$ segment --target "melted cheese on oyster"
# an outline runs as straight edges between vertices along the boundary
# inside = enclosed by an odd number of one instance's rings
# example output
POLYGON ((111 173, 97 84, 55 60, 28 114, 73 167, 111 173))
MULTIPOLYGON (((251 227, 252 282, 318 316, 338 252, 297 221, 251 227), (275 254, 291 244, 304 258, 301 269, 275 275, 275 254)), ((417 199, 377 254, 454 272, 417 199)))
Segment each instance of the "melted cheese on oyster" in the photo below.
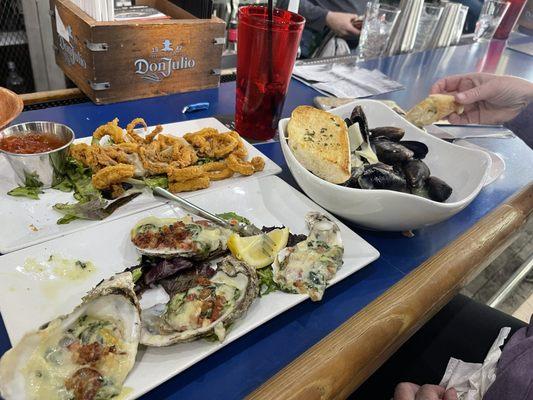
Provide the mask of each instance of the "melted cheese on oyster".
POLYGON ((313 301, 318 301, 322 299, 327 283, 336 273, 342 264, 344 250, 337 225, 325 217, 317 213, 311 213, 307 215, 311 220, 311 228, 308 238, 294 247, 284 248, 277 256, 273 265, 273 277, 275 282, 279 284, 281 289, 290 292, 308 294, 313 301))
POLYGON ((134 245, 143 253, 162 256, 169 255, 178 255, 187 256, 187 254, 200 257, 206 257, 215 252, 226 250, 228 238, 231 232, 229 230, 218 227, 211 224, 206 221, 194 221, 189 215, 180 219, 148 217, 140 221, 133 229, 131 235, 131 239, 134 245))
POLYGON ((50 334, 36 347, 23 370, 27 378, 26 385, 26 393, 31 395, 30 399, 51 399, 70 400, 77 399, 76 393, 83 389, 76 387, 81 383, 73 383, 72 378, 80 369, 89 368, 95 371, 92 376, 98 380, 94 398, 103 399, 110 399, 120 393, 123 380, 131 368, 130 362, 125 355, 130 353, 130 345, 123 340, 122 333, 123 327, 119 327, 120 323, 108 319, 104 320, 92 317, 88 315, 83 315, 77 319, 76 324, 64 331, 60 329, 61 321, 56 319, 49 327, 50 334))
POLYGON ((247 279, 241 275, 237 276, 238 279, 233 279, 224 274, 216 274, 210 282, 206 282, 206 284, 194 287, 184 293, 180 293, 174 296, 168 306, 163 318, 175 331, 185 331, 208 327, 226 314, 234 309, 237 301, 243 296, 246 289, 247 279))

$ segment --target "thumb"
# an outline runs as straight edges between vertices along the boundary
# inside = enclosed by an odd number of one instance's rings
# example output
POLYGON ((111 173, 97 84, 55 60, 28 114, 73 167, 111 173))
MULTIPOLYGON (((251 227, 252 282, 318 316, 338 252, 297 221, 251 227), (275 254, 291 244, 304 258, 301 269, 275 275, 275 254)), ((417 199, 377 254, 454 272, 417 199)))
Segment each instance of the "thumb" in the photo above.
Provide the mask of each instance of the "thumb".
POLYGON ((455 94, 455 100, 460 104, 470 104, 489 99, 497 95, 496 89, 493 85, 487 84, 483 84, 474 88, 455 94))

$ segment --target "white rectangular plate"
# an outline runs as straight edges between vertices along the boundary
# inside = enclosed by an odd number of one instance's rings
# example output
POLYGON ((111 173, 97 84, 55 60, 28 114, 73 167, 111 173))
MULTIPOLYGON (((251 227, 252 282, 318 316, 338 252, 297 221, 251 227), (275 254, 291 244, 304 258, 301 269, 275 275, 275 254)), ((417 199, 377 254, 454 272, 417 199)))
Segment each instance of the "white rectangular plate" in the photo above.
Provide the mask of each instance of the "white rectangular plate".
MULTIPOLYGON (((181 215, 180 211, 166 204, 156 208, 99 225, 0 257, 0 310, 11 341, 16 344, 24 334, 59 315, 71 312, 86 292, 101 280, 136 264, 138 255, 129 239, 130 228, 140 219, 149 215, 166 216, 181 215), (46 260, 50 254, 60 254, 65 257, 83 260, 91 260, 96 265, 96 272, 85 280, 62 283, 27 273, 22 267, 28 257, 46 260)), ((287 226, 293 233, 307 233, 304 217, 308 211, 321 211, 328 215, 339 225, 345 249, 343 266, 329 284, 333 285, 378 258, 379 254, 377 250, 302 194, 277 177, 271 176, 253 180, 240 181, 230 188, 223 188, 214 193, 202 193, 194 197, 194 203, 213 212, 234 211, 248 218, 258 226, 287 226)), ((245 316, 233 325, 224 342, 213 343, 203 340, 161 348, 140 348, 135 365, 124 385, 133 390, 127 398, 136 398, 231 342, 288 309, 305 300, 308 296, 275 292, 255 301, 245 316)), ((326 289, 325 300, 329 296, 326 289)))
MULTIPOLYGON (((7 192, 17 186, 14 173, 5 157, 0 154, 0 221, 0 253, 7 253, 40 243, 84 228, 102 223, 103 221, 76 220, 66 225, 57 225, 56 221, 62 216, 51 207, 57 203, 74 202, 72 194, 49 189, 37 200, 8 196, 7 192)), ((282 169, 251 145, 245 141, 250 157, 261 156, 265 159, 265 168, 251 177, 237 176, 224 180, 212 182, 209 188, 187 193, 181 193, 182 197, 190 197, 200 193, 204 193, 233 185, 244 180, 253 179, 257 177, 278 174, 282 169)), ((182 136, 186 133, 196 131, 210 126, 222 132, 229 131, 223 124, 214 118, 200 119, 163 125, 163 133, 176 136, 182 136)), ((163 200, 155 198, 147 191, 119 209, 105 220, 109 221, 163 204, 163 200)), ((76 142, 90 142, 91 137, 77 139, 76 142)), ((150 126, 149 131, 154 128, 150 126)))

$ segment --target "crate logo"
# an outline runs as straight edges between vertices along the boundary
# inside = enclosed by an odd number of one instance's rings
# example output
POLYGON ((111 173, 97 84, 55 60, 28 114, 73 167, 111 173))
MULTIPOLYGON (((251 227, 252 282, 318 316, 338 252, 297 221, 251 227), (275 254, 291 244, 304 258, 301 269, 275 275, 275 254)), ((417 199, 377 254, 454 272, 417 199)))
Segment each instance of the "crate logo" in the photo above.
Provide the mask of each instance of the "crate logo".
POLYGON ((152 56, 149 60, 145 59, 138 59, 134 61, 135 73, 143 79, 153 82, 160 82, 164 79, 172 75, 173 72, 177 70, 190 69, 194 68, 196 64, 195 60, 183 55, 179 55, 182 49, 182 46, 177 46, 173 47, 171 40, 165 39, 162 43, 161 49, 156 47, 152 48, 152 56), (164 53, 164 56, 159 57, 159 52, 164 53))
MULTIPOLYGON (((75 47, 74 45, 68 42, 61 36, 59 36, 59 46, 62 52, 64 58, 67 65, 79 64, 82 68, 86 69, 87 67, 86 61, 83 58, 79 51, 75 47)), ((71 32, 70 26, 66 29, 71 32)))

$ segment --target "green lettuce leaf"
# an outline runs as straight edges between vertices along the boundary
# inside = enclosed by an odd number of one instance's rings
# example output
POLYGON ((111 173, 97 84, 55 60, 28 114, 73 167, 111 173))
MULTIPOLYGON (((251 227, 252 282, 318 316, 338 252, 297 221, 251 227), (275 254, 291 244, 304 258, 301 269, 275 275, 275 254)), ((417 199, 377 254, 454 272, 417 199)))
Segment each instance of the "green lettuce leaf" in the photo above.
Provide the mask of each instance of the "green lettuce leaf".
POLYGON ((24 186, 22 187, 18 187, 11 190, 6 194, 17 197, 26 197, 31 199, 38 200, 39 198, 39 194, 45 193, 38 187, 30 187, 24 186))
POLYGON ((256 272, 259 279, 260 295, 261 297, 266 295, 272 292, 279 290, 279 285, 274 281, 273 276, 273 271, 271 266, 268 267, 257 269, 256 272))
POLYGON ((250 224, 250 221, 246 218, 237 214, 234 212, 225 212, 227 213, 223 213, 217 214, 218 217, 223 219, 227 221, 235 220, 241 223, 248 224, 250 224))

